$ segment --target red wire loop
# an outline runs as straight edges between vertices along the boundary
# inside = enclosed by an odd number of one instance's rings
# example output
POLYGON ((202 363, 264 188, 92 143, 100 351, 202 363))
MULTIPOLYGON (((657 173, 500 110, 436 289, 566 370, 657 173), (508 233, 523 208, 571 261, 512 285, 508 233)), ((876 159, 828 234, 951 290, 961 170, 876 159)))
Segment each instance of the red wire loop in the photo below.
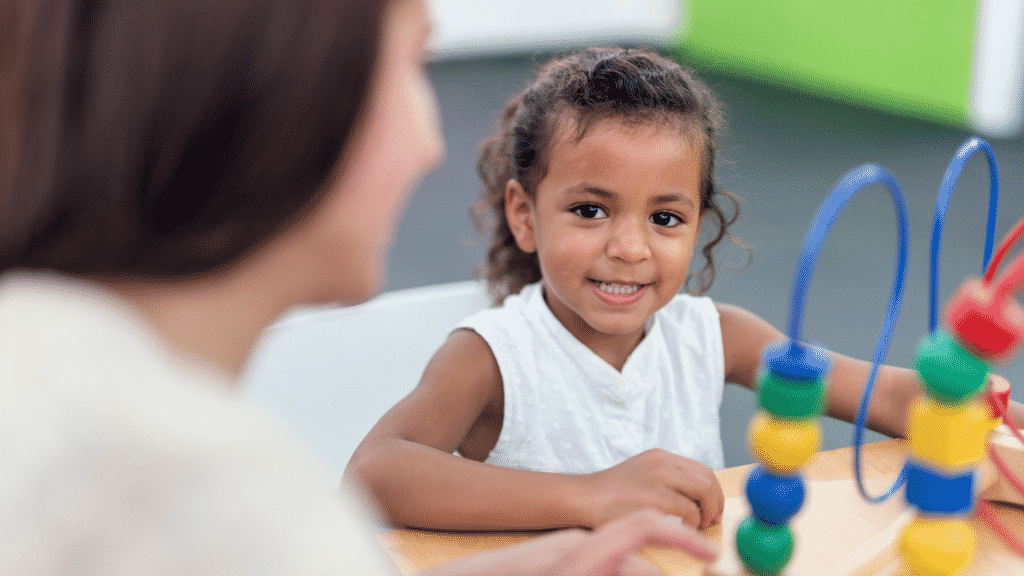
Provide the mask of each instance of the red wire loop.
MULTIPOLYGON (((1001 301, 1017 290, 1024 281, 1024 252, 1009 263, 999 278, 993 291, 995 300, 1001 301)), ((1017 553, 1024 556, 1024 544, 1000 522, 991 505, 984 501, 979 501, 977 508, 979 516, 1017 553)), ((1024 234, 1024 217, 1002 241, 985 271, 984 284, 991 284, 1000 265, 1005 256, 1024 234)), ((1007 404, 1004 404, 996 391, 990 388, 988 402, 1018 440, 1024 445, 1024 438, 1013 419, 1008 414, 1007 404)), ((1024 495, 1024 485, 990 444, 988 453, 1001 474, 1005 477, 1018 492, 1024 495)))
MULTIPOLYGON (((979 515, 1017 554, 1024 556, 1024 543, 999 521, 991 505, 983 501, 979 501, 977 508, 979 515)), ((1013 419, 1009 416, 1007 408, 994 390, 989 388, 989 402, 998 412, 1003 421, 1019 441, 1024 445, 1024 438, 1013 419)), ((988 451, 990 456, 1002 475, 1007 478, 1013 486, 1019 493, 1024 494, 1024 485, 990 444, 988 451)))
POLYGON ((1003 259, 1008 252, 1017 242, 1024 233, 1024 217, 1015 226, 1015 227, 1003 240, 991 260, 986 271, 984 279, 985 283, 991 283, 1000 264, 1003 259))
POLYGON ((989 525, 996 534, 1000 536, 1011 549, 1018 554, 1024 556, 1024 546, 1016 536, 1004 525, 999 521, 992 506, 986 502, 979 502, 978 509, 979 516, 989 525))
POLYGON ((1024 252, 1016 256, 1013 261, 1008 264, 1006 269, 1000 276, 996 283, 995 291, 995 298, 1001 303, 1005 298, 1018 290, 1024 281, 1024 252))

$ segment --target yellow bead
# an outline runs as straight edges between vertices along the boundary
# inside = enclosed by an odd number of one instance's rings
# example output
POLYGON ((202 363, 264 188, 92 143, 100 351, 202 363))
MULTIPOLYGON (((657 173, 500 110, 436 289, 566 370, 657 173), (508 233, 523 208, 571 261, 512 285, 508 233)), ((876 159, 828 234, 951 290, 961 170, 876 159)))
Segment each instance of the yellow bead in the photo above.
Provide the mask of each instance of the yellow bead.
POLYGON ((987 427, 990 432, 999 426, 1003 423, 1001 417, 989 417, 987 427))
POLYGON ((777 473, 787 474, 802 466, 818 451, 821 441, 820 425, 818 419, 796 420, 781 419, 772 417, 763 412, 758 412, 752 420, 749 429, 749 443, 753 455, 767 467, 777 473))
POLYGON ((963 520, 926 518, 918 518, 905 528, 901 539, 900 546, 904 559, 917 576, 954 576, 962 573, 971 563, 976 545, 974 529, 969 523, 963 520))
POLYGON ((952 406, 943 404, 927 398, 918 400, 911 409, 908 431, 908 439, 912 452, 919 460, 936 463, 950 469, 957 469, 980 461, 985 453, 986 437, 991 428, 990 417, 987 410, 976 402, 952 406))

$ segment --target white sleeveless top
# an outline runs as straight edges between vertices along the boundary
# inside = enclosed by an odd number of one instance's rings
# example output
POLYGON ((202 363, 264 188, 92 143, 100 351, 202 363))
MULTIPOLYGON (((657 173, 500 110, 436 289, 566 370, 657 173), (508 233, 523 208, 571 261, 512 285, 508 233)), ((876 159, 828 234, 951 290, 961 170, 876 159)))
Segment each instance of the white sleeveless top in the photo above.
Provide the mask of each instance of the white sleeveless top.
POLYGON ((628 358, 621 373, 575 338, 548 309, 539 283, 526 286, 519 294, 508 297, 502 307, 483 311, 464 319, 457 327, 472 329, 487 341, 500 369, 504 388, 504 412, 501 436, 485 462, 506 467, 558 473, 589 473, 606 469, 646 450, 660 448, 719 469, 724 466, 719 420, 724 381, 724 364, 721 330, 717 311, 710 298, 678 295, 648 320, 645 337, 628 358))

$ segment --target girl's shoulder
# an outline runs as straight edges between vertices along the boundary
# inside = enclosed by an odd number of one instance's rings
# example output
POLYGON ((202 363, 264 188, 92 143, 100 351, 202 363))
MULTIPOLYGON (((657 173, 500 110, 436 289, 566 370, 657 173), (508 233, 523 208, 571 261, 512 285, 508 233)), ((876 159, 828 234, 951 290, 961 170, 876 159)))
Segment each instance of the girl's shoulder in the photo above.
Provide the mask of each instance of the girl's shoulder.
POLYGON ((516 328, 528 329, 532 319, 538 314, 537 304, 544 305, 539 284, 531 284, 526 286, 518 293, 510 295, 499 305, 481 310, 464 318, 456 327, 474 329, 501 327, 516 328))
POLYGON ((656 313, 665 320, 677 322, 687 320, 697 320, 718 322, 719 316, 718 305, 708 296, 696 296, 684 293, 679 293, 656 313))
POLYGON ((709 297, 679 294, 661 309, 649 320, 647 331, 660 334, 662 338, 672 342, 686 342, 687 346, 706 351, 716 356, 721 356, 722 342, 723 337, 719 314, 716 304, 709 297))

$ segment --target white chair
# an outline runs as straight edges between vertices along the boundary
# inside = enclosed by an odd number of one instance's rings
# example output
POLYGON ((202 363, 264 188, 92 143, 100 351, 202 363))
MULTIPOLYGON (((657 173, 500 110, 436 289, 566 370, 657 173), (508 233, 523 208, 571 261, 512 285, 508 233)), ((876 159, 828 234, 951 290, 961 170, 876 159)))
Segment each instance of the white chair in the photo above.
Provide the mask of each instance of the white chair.
POLYGON ((245 393, 248 400, 280 420, 323 464, 330 473, 339 478, 357 445, 385 412, 415 387, 426 364, 457 322, 488 305, 485 286, 475 280, 386 293, 363 305, 325 310, 304 310, 293 313, 269 328, 254 354, 244 379, 245 393))

